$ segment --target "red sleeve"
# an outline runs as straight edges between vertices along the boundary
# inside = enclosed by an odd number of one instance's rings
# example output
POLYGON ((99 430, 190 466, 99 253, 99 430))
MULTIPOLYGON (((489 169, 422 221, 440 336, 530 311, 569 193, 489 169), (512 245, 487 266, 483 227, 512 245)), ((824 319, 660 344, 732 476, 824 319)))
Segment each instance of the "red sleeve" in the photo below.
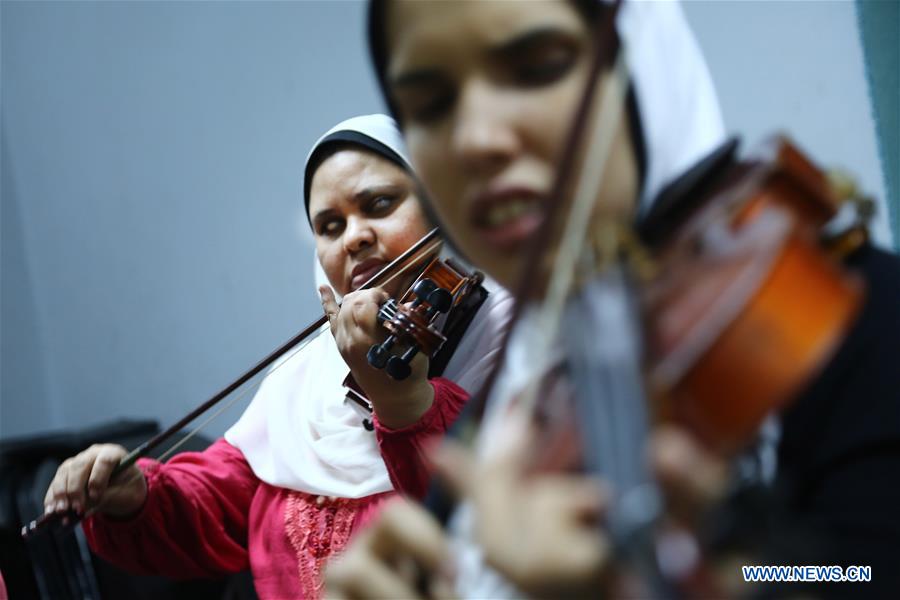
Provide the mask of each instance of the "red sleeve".
POLYGON ((424 451, 433 437, 443 435, 456 419, 469 397, 466 391, 451 381, 438 377, 430 380, 434 393, 434 400, 432 405, 417 422, 399 429, 392 429, 381 424, 376 416, 374 420, 376 434, 380 450, 395 490, 420 500, 427 492, 431 473, 424 459, 424 451))
POLYGON ((85 520, 83 526, 90 545, 97 554, 123 569, 140 574, 153 574, 176 578, 216 577, 248 568, 247 538, 249 508, 259 482, 240 451, 221 438, 203 452, 180 453, 164 464, 154 460, 142 459, 138 464, 147 477, 148 493, 146 502, 137 515, 124 521, 96 514, 85 520))

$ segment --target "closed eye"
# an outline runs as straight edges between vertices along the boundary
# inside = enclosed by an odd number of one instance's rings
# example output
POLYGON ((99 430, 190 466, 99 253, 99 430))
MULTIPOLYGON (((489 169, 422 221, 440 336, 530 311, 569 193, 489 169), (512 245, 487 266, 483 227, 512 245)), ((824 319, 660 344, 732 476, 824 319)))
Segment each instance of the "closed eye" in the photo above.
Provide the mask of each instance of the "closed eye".
POLYGON ((406 108, 402 113, 415 122, 428 123, 438 120, 451 110, 456 100, 456 94, 443 86, 441 88, 418 93, 406 100, 405 104, 400 104, 406 108))
POLYGON ((560 45, 555 47, 542 49, 529 55, 515 57, 512 67, 515 82, 526 87, 538 87, 551 84, 566 75, 575 62, 576 53, 570 46, 560 45))
POLYGON ((412 121, 425 123, 436 120, 442 116, 453 106, 456 96, 455 91, 439 71, 426 71, 408 73, 397 78, 391 82, 392 97, 398 109, 402 121, 412 121))
POLYGON ((579 55, 580 45, 577 39, 564 30, 549 27, 536 29, 521 34, 491 50, 490 54, 498 69, 506 71, 514 84, 535 87, 552 84, 567 73, 576 62, 579 55))

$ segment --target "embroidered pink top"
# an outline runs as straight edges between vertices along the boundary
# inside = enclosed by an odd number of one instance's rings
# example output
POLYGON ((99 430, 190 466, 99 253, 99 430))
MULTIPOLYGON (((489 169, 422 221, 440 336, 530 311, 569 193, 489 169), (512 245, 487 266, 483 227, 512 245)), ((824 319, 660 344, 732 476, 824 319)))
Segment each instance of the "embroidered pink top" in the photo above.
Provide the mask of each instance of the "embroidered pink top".
MULTIPOLYGON (((268 485, 257 478, 238 449, 221 438, 202 453, 181 453, 164 464, 146 458, 138 462, 148 481, 148 497, 140 512, 129 520, 116 520, 99 515, 84 520, 84 529, 92 549, 105 559, 129 571, 142 574, 157 574, 175 578, 216 578, 250 567, 260 600, 291 598, 317 598, 321 591, 320 573, 328 557, 341 551, 353 534, 373 518, 381 504, 395 492, 388 492, 358 499, 331 499, 268 485)), ((458 415, 469 395, 461 388, 443 377, 430 380, 435 391, 434 404, 415 424, 394 431, 375 421, 375 435, 394 488, 413 497, 423 497, 430 477, 422 457, 428 438, 444 433, 458 415)))

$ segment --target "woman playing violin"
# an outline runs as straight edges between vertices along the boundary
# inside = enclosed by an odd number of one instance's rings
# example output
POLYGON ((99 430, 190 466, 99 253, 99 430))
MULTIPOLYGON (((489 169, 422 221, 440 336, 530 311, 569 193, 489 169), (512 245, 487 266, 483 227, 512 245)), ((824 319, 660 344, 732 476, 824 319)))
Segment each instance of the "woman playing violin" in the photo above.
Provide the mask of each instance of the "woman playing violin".
POLYGON ((318 263, 326 279, 319 291, 332 330, 274 366, 242 418, 205 452, 179 454, 165 464, 145 458, 110 481, 110 474, 126 451, 117 445, 97 445, 64 462, 46 493, 46 511, 97 509, 83 524, 90 544, 98 554, 129 571, 181 578, 210 578, 250 568, 260 598, 317 598, 321 585, 319 571, 327 556, 340 552, 349 539, 395 491, 416 496, 424 493, 428 476, 420 454, 428 437, 442 434, 456 417, 472 391, 477 391, 488 367, 494 328, 501 326, 506 305, 501 292, 482 297, 482 303, 459 308, 472 312, 470 326, 447 343, 462 351, 444 361, 443 373, 429 373, 429 360, 420 354, 412 361, 410 377, 398 382, 365 362, 368 349, 386 336, 375 320, 380 304, 412 282, 408 274, 379 288, 357 290, 376 273, 426 234, 430 227, 418 201, 418 190, 394 122, 381 114, 348 119, 325 134, 314 146, 306 162, 304 192, 307 218, 312 227, 318 263), (373 432, 345 398, 348 371, 374 409, 373 432))
MULTIPOLYGON (((602 2, 474 2, 420 3, 385 0, 371 3, 370 42, 378 79, 399 122, 436 214, 465 254, 504 285, 514 286, 524 269, 525 249, 538 229, 575 108, 584 89, 597 38, 595 20, 610 8, 602 2)), ((897 588, 896 549, 900 540, 900 488, 890 480, 900 469, 900 375, 891 362, 900 350, 900 260, 865 244, 846 259, 847 265, 867 282, 868 294, 856 321, 831 359, 776 421, 775 435, 761 445, 757 482, 771 494, 761 513, 739 508, 733 520, 747 522, 756 534, 749 563, 772 564, 871 565, 873 581, 862 585, 824 584, 815 594, 874 594, 897 588)), ((624 211, 638 217, 638 227, 648 238, 678 223, 685 190, 713 176, 706 158, 725 142, 714 91, 700 52, 675 2, 623 2, 615 27, 625 47, 629 82, 619 108, 624 117, 616 122, 593 223, 624 211)), ((596 596, 600 588, 617 595, 629 594, 627 579, 616 565, 609 538, 597 532, 596 522, 603 519, 608 488, 571 475, 525 476, 521 457, 511 450, 476 470, 459 451, 438 458, 448 478, 467 496, 475 510, 475 534, 485 561, 520 591, 468 568, 469 556, 457 553, 457 590, 463 595, 596 596)), ((414 582, 389 568, 404 554, 435 571, 450 550, 436 526, 407 505, 386 516, 334 568, 331 579, 336 596, 369 597, 358 583, 366 577, 359 564, 380 565, 384 571, 371 595, 415 594, 414 582), (399 522, 417 522, 421 535, 398 534, 399 522)), ((660 430, 647 441, 656 472, 670 501, 670 518, 690 523, 724 491, 724 464, 679 430, 660 430)), ((607 71, 600 77, 600 95, 613 76, 607 71)), ((500 411, 489 404, 486 419, 500 411)))

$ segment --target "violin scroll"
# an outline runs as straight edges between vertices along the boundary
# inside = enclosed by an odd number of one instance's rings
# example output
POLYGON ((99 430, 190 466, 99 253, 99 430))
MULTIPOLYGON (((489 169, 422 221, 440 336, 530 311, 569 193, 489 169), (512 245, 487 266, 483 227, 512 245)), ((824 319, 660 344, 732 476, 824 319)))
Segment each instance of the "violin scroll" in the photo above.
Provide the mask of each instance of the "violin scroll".
POLYGON ((396 380, 403 380, 411 374, 410 362, 420 351, 430 357, 435 355, 447 339, 434 324, 439 316, 447 313, 481 283, 483 276, 477 272, 470 274, 460 265, 451 259, 443 260, 434 258, 410 289, 398 300, 390 299, 380 308, 377 316, 378 320, 390 333, 382 344, 373 344, 367 355, 369 364, 378 369, 384 369, 389 376, 396 380))

